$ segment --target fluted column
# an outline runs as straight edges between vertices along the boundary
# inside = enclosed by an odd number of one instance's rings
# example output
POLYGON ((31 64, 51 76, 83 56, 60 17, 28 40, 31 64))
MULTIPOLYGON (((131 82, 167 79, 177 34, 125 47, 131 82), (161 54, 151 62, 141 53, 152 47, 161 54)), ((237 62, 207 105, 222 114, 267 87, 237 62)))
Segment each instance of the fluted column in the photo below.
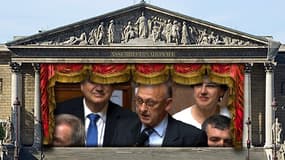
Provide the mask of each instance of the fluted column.
POLYGON ((243 147, 247 147, 248 139, 250 143, 252 141, 251 130, 251 125, 247 125, 246 123, 250 123, 248 121, 252 119, 251 116, 251 77, 252 65, 254 64, 245 64, 244 84, 244 111, 243 126, 244 130, 243 131, 243 147))
POLYGON ((33 64, 34 70, 34 74, 35 78, 34 85, 35 90, 34 91, 34 137, 33 146, 36 150, 40 150, 41 149, 42 141, 42 132, 41 117, 40 100, 40 64, 36 63, 33 64))
POLYGON ((273 83, 274 77, 273 70, 274 65, 271 63, 265 63, 266 79, 265 97, 265 146, 263 147, 267 148, 272 146, 272 133, 271 135, 272 129, 273 115, 272 108, 271 104, 273 99, 273 83))

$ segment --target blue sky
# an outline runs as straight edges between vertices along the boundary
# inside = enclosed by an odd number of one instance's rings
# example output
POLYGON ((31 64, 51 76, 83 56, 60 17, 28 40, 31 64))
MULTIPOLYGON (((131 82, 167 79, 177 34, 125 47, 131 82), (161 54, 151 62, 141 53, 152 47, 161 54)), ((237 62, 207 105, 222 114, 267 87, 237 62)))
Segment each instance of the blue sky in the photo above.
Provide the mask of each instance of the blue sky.
MULTIPOLYGON (((13 40, 13 36, 27 36, 35 34, 40 30, 48 30, 65 25, 86 19, 94 17, 132 5, 140 2, 140 0, 64 0, 2 0, 0 8, 0 44, 13 40)), ((237 0, 233 1, 229 0, 145 0, 146 2, 156 6, 210 22, 251 34, 261 36, 273 36, 274 40, 279 41, 285 45, 285 16, 284 12, 285 8, 285 0, 237 0)))

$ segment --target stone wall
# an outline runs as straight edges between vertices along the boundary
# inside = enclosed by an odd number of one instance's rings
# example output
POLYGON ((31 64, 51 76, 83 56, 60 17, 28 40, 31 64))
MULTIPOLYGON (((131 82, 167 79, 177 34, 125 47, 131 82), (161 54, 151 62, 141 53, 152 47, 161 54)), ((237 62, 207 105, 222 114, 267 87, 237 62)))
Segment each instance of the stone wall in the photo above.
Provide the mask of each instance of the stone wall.
MULTIPOLYGON (((252 144, 255 146, 263 146, 265 135, 264 133, 265 125, 264 126, 265 121, 265 72, 263 64, 254 64, 252 70, 251 74, 252 82, 252 119, 252 144)), ((23 98, 22 107, 21 122, 24 122, 21 124, 22 132, 22 143, 26 145, 31 145, 33 142, 33 128, 34 124, 33 120, 34 98, 34 72, 33 68, 31 64, 23 64, 22 69, 23 98)), ((2 79, 2 91, 0 94, 0 106, 1 110, 0 115, 0 119, 4 120, 11 115, 11 72, 9 64, 2 64, 0 67, 0 79, 2 79)), ((285 83, 285 76, 282 71, 285 69, 285 65, 278 65, 275 70, 275 95, 279 104, 285 104, 285 95, 281 95, 281 83, 285 83)), ((285 124, 285 117, 279 115, 285 114, 285 110, 278 110, 277 116, 280 118, 281 123, 285 124)), ((174 88, 178 90, 179 86, 176 86, 174 88)), ((177 112, 177 107, 173 112, 177 112)), ((244 131, 247 131, 247 128, 244 128, 244 131)))
MULTIPOLYGON (((252 116, 252 144, 255 146, 262 146, 264 145, 265 133, 264 135, 265 129, 265 79, 265 73, 264 64, 254 64, 252 69, 251 76, 251 84, 252 90, 251 88, 252 108, 251 114, 252 116)), ((247 131, 247 128, 245 128, 244 131, 247 131)))
POLYGON ((31 145, 33 142, 33 138, 34 118, 33 112, 34 108, 34 85, 35 87, 34 80, 34 72, 33 68, 31 64, 23 64, 22 68, 22 72, 23 92, 23 98, 21 114, 21 122, 25 122, 21 124, 22 131, 23 134, 21 134, 22 142, 25 145, 31 145))
POLYGON ((11 116, 11 73, 10 66, 7 64, 0 64, 0 83, 2 83, 0 87, 0 106, 1 110, 0 115, 0 119, 5 120, 6 120, 8 116, 11 116))
POLYGON ((276 115, 281 123, 282 123, 283 127, 283 139, 284 141, 285 133, 285 116, 284 118, 285 112, 285 77, 285 73, 284 75, 285 68, 285 64, 279 64, 276 66, 275 73, 275 90, 275 94, 276 100, 278 104, 279 109, 278 107, 277 113, 276 115))

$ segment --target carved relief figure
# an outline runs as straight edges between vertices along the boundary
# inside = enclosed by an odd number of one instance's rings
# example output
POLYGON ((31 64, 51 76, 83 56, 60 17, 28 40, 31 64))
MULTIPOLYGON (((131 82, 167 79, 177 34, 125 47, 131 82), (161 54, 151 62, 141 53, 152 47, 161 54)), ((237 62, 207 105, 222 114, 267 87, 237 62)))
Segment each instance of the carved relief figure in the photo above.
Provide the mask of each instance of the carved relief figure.
POLYGON ((285 144, 283 144, 285 143, 281 144, 280 148, 277 152, 277 154, 278 160, 285 160, 285 144))
POLYGON ((272 126, 272 135, 273 143, 275 143, 280 144, 281 142, 282 125, 278 120, 278 118, 276 118, 275 121, 272 126))
POLYGON ((224 45, 229 45, 231 42, 231 38, 226 36, 225 36, 222 38, 224 43, 226 44, 224 45))
POLYGON ((114 20, 111 20, 108 28, 108 43, 113 43, 115 38, 115 29, 114 20))
POLYGON ((79 37, 79 38, 75 36, 68 37, 70 38, 62 43, 64 45, 87 45, 88 41, 87 43, 87 37, 85 32, 82 32, 80 36, 79 37))
POLYGON ((0 160, 5 160, 9 158, 11 157, 8 157, 8 151, 7 147, 3 144, 2 140, 0 140, 0 144, 1 142, 0 147, 0 160))
POLYGON ((180 36, 179 29, 180 31, 178 23, 175 19, 172 26, 171 35, 172 42, 173 40, 177 45, 179 42, 180 36))
POLYGON ((160 24, 161 34, 161 40, 162 40, 166 42, 166 30, 167 20, 161 20, 160 24))
POLYGON ((199 44, 204 45, 208 45, 208 39, 207 30, 205 29, 201 32, 199 40, 199 44))
POLYGON ((101 44, 102 46, 104 43, 104 35, 105 37, 104 33, 105 35, 104 28, 104 22, 101 22, 99 26, 98 25, 97 33, 97 37, 96 35, 97 39, 97 45, 101 44))
POLYGON ((147 20, 145 16, 144 17, 144 12, 142 12, 141 16, 138 18, 135 24, 136 25, 138 25, 138 34, 140 38, 147 38, 148 28, 147 20))
POLYGON ((81 33, 81 34, 78 40, 77 40, 79 43, 79 45, 87 45, 88 44, 87 39, 86 33, 85 32, 81 33))
POLYGON ((208 44, 216 44, 216 38, 213 31, 209 34, 211 35, 208 35, 208 44))
POLYGON ((13 127, 12 123, 10 119, 10 117, 8 117, 6 124, 5 122, 3 127, 5 130, 5 135, 4 140, 3 138, 4 143, 12 143, 12 139, 13 127))
POLYGON ((189 29, 189 43, 193 44, 197 44, 197 38, 199 34, 197 30, 194 26, 190 26, 188 27, 189 29))
MULTIPOLYGON (((153 23, 154 22, 150 19, 147 20, 148 25, 149 33, 152 33, 152 30, 153 26, 152 28, 153 23)), ((153 20, 153 17, 152 18, 153 20)))
POLYGON ((184 20, 182 28, 182 32, 181 43, 185 45, 188 44, 189 44, 189 38, 188 29, 185 21, 184 20))
POLYGON ((135 38, 135 32, 131 23, 131 21, 129 21, 127 26, 125 28, 123 34, 124 32, 124 41, 125 43, 129 41, 129 39, 131 39, 135 38))
POLYGON ((167 43, 171 43, 171 39, 172 25, 170 18, 167 22, 165 30, 165 34, 166 40, 167 43))
POLYGON ((216 36, 216 40, 215 44, 220 45, 224 45, 226 43, 223 41, 223 37, 222 39, 221 36, 217 34, 216 36))
POLYGON ((93 43, 93 45, 98 44, 96 42, 97 38, 96 37, 97 29, 95 28, 91 30, 89 34, 88 43, 92 45, 93 43))
POLYGON ((153 26, 152 31, 152 38, 154 42, 159 41, 157 40, 161 40, 161 28, 156 22, 153 26))
POLYGON ((131 16, 128 22, 124 18, 112 19, 106 24, 103 24, 107 21, 102 19, 89 26, 93 28, 84 27, 74 31, 73 29, 71 33, 66 33, 52 37, 46 41, 36 43, 40 45, 102 45, 116 43, 126 43, 133 39, 132 42, 137 43, 153 41, 153 42, 162 41, 158 44, 166 43, 164 45, 171 43, 175 43, 179 45, 197 44, 202 45, 242 45, 240 46, 256 45, 245 39, 241 39, 237 36, 232 35, 215 29, 210 27, 202 26, 196 23, 192 23, 189 21, 182 21, 178 18, 169 20, 170 16, 156 15, 145 15, 145 12, 141 12, 139 16, 131 16), (146 39, 143 41, 138 38, 146 39), (88 28, 88 32, 84 32, 87 30, 88 28))

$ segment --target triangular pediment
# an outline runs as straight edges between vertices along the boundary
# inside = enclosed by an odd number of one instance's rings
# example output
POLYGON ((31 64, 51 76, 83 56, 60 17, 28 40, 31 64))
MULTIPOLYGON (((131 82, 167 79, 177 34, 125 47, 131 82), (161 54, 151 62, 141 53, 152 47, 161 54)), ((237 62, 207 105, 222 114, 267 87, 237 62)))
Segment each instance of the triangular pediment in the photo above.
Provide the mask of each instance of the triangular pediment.
POLYGON ((260 37, 251 35, 228 28, 188 16, 167 10, 145 3, 141 3, 96 17, 47 31, 40 33, 18 40, 7 43, 8 46, 20 45, 53 46, 126 46, 205 46, 219 45, 224 46, 258 46, 267 45, 267 39, 260 37))

